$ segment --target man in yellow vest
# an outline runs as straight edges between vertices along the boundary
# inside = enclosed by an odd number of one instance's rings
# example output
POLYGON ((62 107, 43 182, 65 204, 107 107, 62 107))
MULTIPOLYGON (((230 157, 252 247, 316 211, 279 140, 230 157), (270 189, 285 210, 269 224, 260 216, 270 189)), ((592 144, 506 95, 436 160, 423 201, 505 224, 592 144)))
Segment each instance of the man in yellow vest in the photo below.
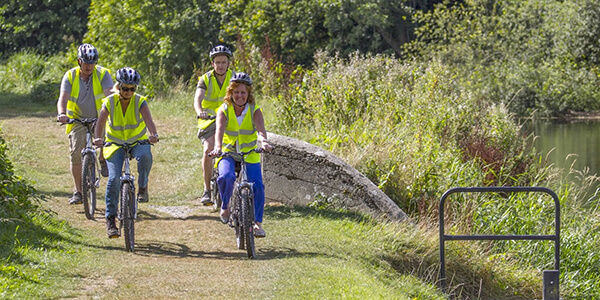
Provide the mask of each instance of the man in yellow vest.
POLYGON ((223 101, 230 78, 234 73, 229 68, 231 61, 232 53, 230 49, 224 45, 220 45, 215 47, 210 51, 209 55, 213 69, 200 77, 194 99, 194 107, 197 115, 199 131, 197 136, 203 141, 203 155, 202 159, 204 192, 201 198, 201 204, 208 206, 213 205, 210 188, 210 180, 212 176, 213 165, 212 158, 208 155, 214 146, 215 120, 216 112, 223 101))
MULTIPOLYGON (((109 70, 97 65, 98 57, 98 52, 96 48, 89 44, 83 44, 79 46, 77 58, 79 66, 67 71, 63 77, 60 90, 60 95, 57 104, 57 120, 65 125, 70 119, 95 118, 101 109, 102 99, 109 95, 112 87, 113 83, 109 70)), ((73 195, 69 200, 69 204, 82 204, 82 198, 81 192, 82 172, 81 152, 86 143, 86 130, 84 126, 78 123, 67 124, 66 133, 68 134, 70 146, 70 167, 75 186, 75 191, 73 195)), ((100 162, 102 175, 107 176, 108 169, 105 162, 102 158, 100 162)))

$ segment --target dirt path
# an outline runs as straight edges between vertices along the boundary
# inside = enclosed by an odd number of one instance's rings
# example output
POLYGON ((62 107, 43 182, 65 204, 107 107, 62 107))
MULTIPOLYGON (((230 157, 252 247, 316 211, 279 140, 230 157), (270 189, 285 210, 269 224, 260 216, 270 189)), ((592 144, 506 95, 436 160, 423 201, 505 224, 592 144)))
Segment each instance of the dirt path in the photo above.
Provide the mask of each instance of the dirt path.
MULTIPOLYGON (((64 290, 65 298, 96 299, 183 299, 268 298, 274 288, 272 283, 282 265, 277 258, 285 256, 289 250, 278 248, 273 237, 257 240, 257 259, 248 260, 245 251, 237 249, 233 229, 220 223, 217 213, 208 208, 202 207, 195 198, 201 191, 177 190, 177 186, 190 171, 180 165, 187 162, 169 161, 172 156, 167 154, 185 150, 185 143, 194 143, 179 131, 182 127, 161 128, 162 136, 166 136, 162 144, 153 148, 155 161, 150 180, 150 202, 141 204, 136 225, 136 251, 132 253, 125 252, 123 238, 107 239, 103 216, 104 204, 105 177, 101 182, 96 220, 86 220, 82 205, 67 205, 67 199, 71 192, 72 180, 68 172, 67 139, 62 129, 52 122, 53 118, 46 115, 21 117, 1 118, 3 133, 14 156, 13 160, 25 177, 36 182, 35 187, 47 197, 47 208, 56 213, 59 219, 66 220, 74 227, 80 230, 85 242, 76 258, 82 260, 80 267, 65 276, 73 278, 77 290, 64 290), (178 136, 187 142, 177 141, 178 136)), ((191 149, 179 155, 193 157, 198 162, 198 150, 191 149)))

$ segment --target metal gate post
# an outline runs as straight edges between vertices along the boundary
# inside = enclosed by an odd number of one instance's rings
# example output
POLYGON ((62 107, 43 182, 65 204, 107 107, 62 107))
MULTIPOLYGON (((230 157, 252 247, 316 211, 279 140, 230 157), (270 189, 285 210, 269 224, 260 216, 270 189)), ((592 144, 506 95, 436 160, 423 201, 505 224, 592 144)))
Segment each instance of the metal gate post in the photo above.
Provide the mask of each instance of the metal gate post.
POLYGON ((559 300, 560 250, 560 204, 558 196, 552 190, 542 187, 460 187, 447 190, 440 199, 439 210, 439 217, 440 263, 440 283, 443 290, 446 291, 445 256, 445 244, 446 240, 547 240, 554 241, 554 256, 555 261, 554 266, 555 270, 548 270, 544 271, 544 300, 559 300), (553 198, 555 205, 555 235, 446 235, 444 229, 444 204, 449 195, 456 193, 475 193, 478 192, 514 193, 519 192, 540 192, 549 194, 553 198))

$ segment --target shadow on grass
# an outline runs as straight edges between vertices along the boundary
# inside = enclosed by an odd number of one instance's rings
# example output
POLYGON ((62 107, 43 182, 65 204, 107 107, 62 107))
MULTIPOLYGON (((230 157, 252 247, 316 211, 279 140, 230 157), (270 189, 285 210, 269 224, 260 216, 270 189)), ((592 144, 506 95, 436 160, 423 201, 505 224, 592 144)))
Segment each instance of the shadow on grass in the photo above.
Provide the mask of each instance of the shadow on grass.
MULTIPOLYGON (((140 241, 136 244, 135 255, 147 256, 151 257, 156 256, 162 257, 166 256, 182 258, 204 258, 224 260, 231 260, 248 259, 246 251, 242 249, 234 252, 226 251, 202 251, 190 249, 187 245, 180 243, 175 243, 160 241, 140 241)), ((255 260, 263 260, 287 258, 298 257, 308 257, 329 256, 324 253, 308 252, 300 252, 291 248, 262 248, 257 245, 255 260)), ((124 246, 121 250, 125 251, 124 246)))

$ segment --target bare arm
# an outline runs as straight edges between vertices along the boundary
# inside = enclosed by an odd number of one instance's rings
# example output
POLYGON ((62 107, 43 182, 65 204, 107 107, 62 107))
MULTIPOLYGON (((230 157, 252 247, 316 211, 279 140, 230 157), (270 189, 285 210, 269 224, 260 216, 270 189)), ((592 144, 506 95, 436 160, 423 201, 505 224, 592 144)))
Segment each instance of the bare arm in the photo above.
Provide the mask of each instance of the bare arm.
POLYGON ((66 114, 67 104, 68 99, 70 96, 69 92, 61 92, 61 93, 57 102, 57 121, 64 123, 68 122, 68 118, 66 114))
POLYGON ((104 131, 108 117, 108 110, 104 107, 103 106, 99 114, 98 119, 96 123, 94 134, 95 139, 94 140, 94 144, 99 147, 103 146, 104 142, 104 131))
POLYGON ((215 145, 213 151, 211 152, 211 156, 213 156, 221 153, 222 151, 222 145, 224 134, 227 124, 227 119, 224 112, 222 110, 218 110, 217 113, 216 124, 215 141, 215 145))
POLYGON ((194 100, 194 108, 197 116, 198 116, 204 119, 208 117, 208 115, 204 110, 202 107, 202 102, 205 96, 206 90, 201 88, 197 88, 195 93, 194 100))
POLYGON ((267 135, 264 123, 264 118, 262 112, 263 111, 259 109, 254 112, 254 124, 255 124, 258 135, 260 141, 262 141, 262 148, 266 151, 271 151, 272 147, 269 143, 267 137, 267 135))
POLYGON ((154 143, 158 142, 158 135, 157 130, 152 118, 148 105, 144 105, 140 110, 140 112, 148 130, 150 134, 149 137, 149 142, 154 143))

